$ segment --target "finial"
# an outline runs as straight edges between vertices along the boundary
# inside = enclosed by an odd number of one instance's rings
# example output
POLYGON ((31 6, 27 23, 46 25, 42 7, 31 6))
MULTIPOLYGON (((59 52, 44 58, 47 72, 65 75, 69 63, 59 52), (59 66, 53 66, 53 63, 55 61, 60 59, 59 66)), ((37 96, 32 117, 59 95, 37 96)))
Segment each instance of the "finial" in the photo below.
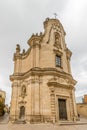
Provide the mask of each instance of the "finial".
POLYGON ((16 46, 16 53, 20 53, 20 45, 18 43, 16 46))
POLYGON ((25 49, 23 49, 23 54, 25 54, 25 49))
POLYGON ((36 36, 38 36, 38 33, 36 33, 36 36))
POLYGON ((57 13, 54 13, 54 14, 56 20, 57 14, 57 13))
POLYGON ((49 18, 46 18, 46 21, 49 21, 49 18))
POLYGON ((34 33, 31 35, 34 36, 34 33))
POLYGON ((42 36, 42 32, 40 32, 40 36, 42 36))

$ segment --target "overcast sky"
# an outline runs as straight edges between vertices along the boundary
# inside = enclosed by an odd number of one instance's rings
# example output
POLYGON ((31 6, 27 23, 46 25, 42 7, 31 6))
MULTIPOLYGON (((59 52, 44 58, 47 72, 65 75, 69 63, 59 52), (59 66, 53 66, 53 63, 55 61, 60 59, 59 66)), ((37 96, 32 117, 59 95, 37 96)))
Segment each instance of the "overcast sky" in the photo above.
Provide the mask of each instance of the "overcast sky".
POLYGON ((54 18, 54 13, 58 14, 57 18, 60 20, 65 30, 66 34, 66 41, 67 45, 73 53, 71 62, 72 72, 72 73, 74 77, 77 81, 78 82, 76 86, 76 96, 81 96, 85 94, 87 94, 87 0, 0 0, 0 89, 5 90, 6 92, 6 103, 10 103, 11 91, 11 83, 9 79, 9 74, 10 76, 13 72, 13 53, 15 52, 16 44, 20 44, 21 45, 21 49, 28 49, 27 41, 33 33, 35 33, 43 31, 43 22, 47 17, 52 18, 54 18))

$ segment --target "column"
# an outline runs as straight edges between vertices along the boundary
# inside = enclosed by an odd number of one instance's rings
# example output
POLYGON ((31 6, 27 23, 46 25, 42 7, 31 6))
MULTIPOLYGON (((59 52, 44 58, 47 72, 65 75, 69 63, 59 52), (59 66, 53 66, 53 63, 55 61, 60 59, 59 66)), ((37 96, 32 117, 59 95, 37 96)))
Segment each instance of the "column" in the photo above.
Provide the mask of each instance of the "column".
POLYGON ((73 88, 72 91, 73 105, 74 111, 74 121, 78 120, 77 119, 77 110, 76 106, 75 93, 75 88, 73 88))

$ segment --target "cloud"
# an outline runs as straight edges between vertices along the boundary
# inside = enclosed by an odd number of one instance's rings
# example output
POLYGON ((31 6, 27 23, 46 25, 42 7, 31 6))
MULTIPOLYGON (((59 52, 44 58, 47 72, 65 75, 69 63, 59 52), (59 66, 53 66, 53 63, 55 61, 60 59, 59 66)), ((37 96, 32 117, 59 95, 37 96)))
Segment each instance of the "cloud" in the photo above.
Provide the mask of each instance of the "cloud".
POLYGON ((0 46, 1 44, 0 51, 0 60, 1 58, 0 67, 0 74, 1 88, 7 91, 7 101, 5 102, 10 102, 11 88, 11 83, 9 79, 9 75, 13 73, 13 63, 12 58, 13 60, 13 54, 15 51, 16 44, 20 44, 22 49, 24 48, 28 49, 27 41, 33 33, 35 33, 43 31, 43 22, 47 16, 52 18, 54 17, 53 13, 57 13, 58 14, 57 18, 58 17, 63 25, 67 35, 65 36, 67 45, 73 53, 71 61, 72 73, 74 77, 78 82, 76 86, 76 96, 81 95, 87 92, 87 86, 86 88, 87 80, 86 82, 87 76, 87 57, 86 59, 87 53, 87 19, 86 15, 87 9, 87 1, 85 0, 43 0, 45 1, 37 0, 31 0, 33 1, 25 0, 2 0, 4 1, 0 1, 0 46))

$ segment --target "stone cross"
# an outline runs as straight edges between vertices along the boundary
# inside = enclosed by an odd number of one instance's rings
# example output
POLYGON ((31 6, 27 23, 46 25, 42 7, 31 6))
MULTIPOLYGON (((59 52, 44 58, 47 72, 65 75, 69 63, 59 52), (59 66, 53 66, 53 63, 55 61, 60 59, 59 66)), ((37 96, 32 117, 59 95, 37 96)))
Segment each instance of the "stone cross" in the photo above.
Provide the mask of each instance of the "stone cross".
POLYGON ((54 14, 56 20, 57 14, 57 13, 54 13, 54 14))

